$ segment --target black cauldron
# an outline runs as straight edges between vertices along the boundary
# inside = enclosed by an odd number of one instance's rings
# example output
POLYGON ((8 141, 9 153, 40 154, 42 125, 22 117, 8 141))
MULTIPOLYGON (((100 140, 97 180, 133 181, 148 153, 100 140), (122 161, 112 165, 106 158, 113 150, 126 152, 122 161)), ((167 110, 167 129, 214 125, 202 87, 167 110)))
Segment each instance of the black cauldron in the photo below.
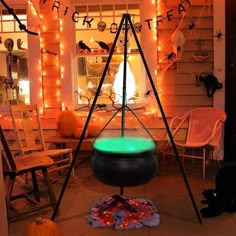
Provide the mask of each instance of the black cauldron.
POLYGON ((100 138, 95 141, 93 146, 94 150, 94 154, 92 158, 92 170, 94 175, 97 179, 105 184, 113 186, 135 186, 142 185, 146 183, 152 179, 157 173, 157 159, 154 153, 156 149, 156 146, 153 140, 148 139, 144 138, 124 137, 116 137, 114 138, 100 138))

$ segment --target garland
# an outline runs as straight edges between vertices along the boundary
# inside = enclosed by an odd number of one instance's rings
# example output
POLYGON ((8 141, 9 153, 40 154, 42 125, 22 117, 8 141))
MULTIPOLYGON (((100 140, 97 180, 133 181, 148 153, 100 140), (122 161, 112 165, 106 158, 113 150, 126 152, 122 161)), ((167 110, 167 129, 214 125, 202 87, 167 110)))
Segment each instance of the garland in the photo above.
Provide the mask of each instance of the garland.
MULTIPOLYGON (((190 0, 183 0, 178 4, 177 8, 178 14, 182 14, 186 12, 189 7, 191 7, 191 5, 190 0)), ((86 23, 88 27, 91 28, 93 23, 94 23, 94 18, 89 18, 86 16, 83 17, 82 23, 83 27, 86 23)), ((51 11, 55 11, 60 12, 58 11, 62 8, 61 5, 63 5, 59 0, 55 0, 52 5, 51 9, 53 10, 51 11)), ((78 23, 79 21, 79 14, 81 14, 77 11, 72 11, 71 18, 73 22, 78 23)), ((173 9, 166 11, 166 18, 171 22, 174 10, 175 9, 173 9)), ((115 23, 111 23, 110 28, 110 32, 112 33, 116 33, 118 29, 118 25, 115 23)), ((157 25, 164 22, 165 17, 162 15, 158 15, 156 21, 157 25)), ((147 19, 144 20, 144 21, 149 29, 153 29, 151 27, 151 22, 154 20, 151 18, 147 19)), ((63 14, 64 16, 68 14, 69 8, 69 6, 64 5, 62 11, 63 9, 63 14)), ((43 0, 43 4, 45 4, 47 1, 48 0, 43 0)), ((140 22, 136 22, 136 23, 140 23, 141 24, 140 22)))
MULTIPOLYGON (((38 33, 30 31, 26 27, 20 20, 14 12, 14 9, 13 9, 8 6, 4 0, 0 0, 6 9, 8 10, 9 14, 13 15, 13 16, 18 23, 19 25, 19 29, 33 35, 38 35, 38 33)), ((177 9, 179 14, 185 13, 187 8, 191 7, 191 5, 190 0, 183 0, 178 4, 177 9)), ((86 16, 84 16, 82 24, 84 27, 85 23, 90 29, 92 27, 92 23, 94 23, 94 18, 89 18, 86 16)), ((52 10, 58 12, 63 4, 58 0, 55 0, 52 5, 52 10)), ((79 12, 77 11, 72 11, 72 13, 71 18, 73 22, 78 23, 79 21, 79 12)), ((172 19, 174 9, 171 9, 166 12, 166 17, 168 21, 171 21, 172 19)), ((118 25, 115 23, 111 23, 110 28, 110 32, 112 33, 116 33, 118 29, 118 25)), ((161 23, 163 24, 165 17, 162 15, 158 15, 156 20, 157 26, 161 23)), ((151 22, 154 20, 150 18, 144 20, 148 28, 148 29, 152 29, 151 24, 151 22)), ((63 13, 64 16, 68 14, 69 6, 64 6, 63 13)), ((141 33, 142 28, 142 24, 139 22, 135 22, 141 26, 140 31, 141 33)), ((48 1, 47 0, 43 0, 43 4, 44 4, 48 1)), ((99 21, 98 26, 100 22, 99 21)))

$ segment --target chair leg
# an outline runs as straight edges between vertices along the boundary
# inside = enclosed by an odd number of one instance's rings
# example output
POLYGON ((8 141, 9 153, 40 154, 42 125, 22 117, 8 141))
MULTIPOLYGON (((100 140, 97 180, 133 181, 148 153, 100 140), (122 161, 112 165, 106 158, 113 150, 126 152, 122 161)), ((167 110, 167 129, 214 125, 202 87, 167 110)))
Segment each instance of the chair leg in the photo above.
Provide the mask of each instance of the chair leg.
POLYGON ((35 171, 31 171, 32 179, 33 187, 33 191, 35 198, 36 201, 39 202, 40 202, 40 197, 38 185, 37 179, 35 171))
POLYGON ((207 149, 203 148, 203 174, 202 172, 203 176, 203 179, 205 179, 205 175, 206 163, 206 150, 207 149))
MULTIPOLYGON (((75 181, 79 179, 77 178, 75 173, 75 169, 73 166, 72 173, 71 174, 73 178, 75 181)), ((70 152, 69 156, 71 163, 73 159, 73 157, 72 152, 71 154, 70 152)))
POLYGON ((46 168, 44 168, 43 167, 42 172, 44 179, 44 181, 47 187, 49 195, 50 200, 53 207, 55 210, 56 204, 56 198, 52 188, 52 185, 50 181, 48 176, 48 172, 46 168))
POLYGON ((6 201, 8 216, 11 209, 11 201, 13 189, 15 180, 15 176, 10 176, 9 181, 9 183, 7 187, 6 196, 6 201))
POLYGON ((182 157, 182 164, 184 168, 185 166, 185 156, 186 152, 185 148, 183 148, 179 150, 179 156, 182 157))

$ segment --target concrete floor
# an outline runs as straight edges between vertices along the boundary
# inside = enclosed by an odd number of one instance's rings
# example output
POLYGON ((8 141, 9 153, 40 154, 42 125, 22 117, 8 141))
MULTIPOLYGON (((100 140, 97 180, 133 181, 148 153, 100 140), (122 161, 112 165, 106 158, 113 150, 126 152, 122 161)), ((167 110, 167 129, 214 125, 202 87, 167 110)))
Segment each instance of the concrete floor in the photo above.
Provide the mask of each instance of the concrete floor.
MULTIPOLYGON (((85 162, 78 167, 76 171, 78 178, 78 182, 74 183, 70 181, 67 187, 60 206, 60 215, 56 217, 55 221, 63 231, 65 236, 104 236, 108 235, 137 236, 152 236, 156 235, 167 236, 173 235, 192 236, 198 235, 219 236, 234 236, 236 231, 236 214, 224 213, 214 218, 204 219, 202 224, 200 224, 195 212, 179 167, 175 161, 170 160, 165 162, 160 162, 159 169, 159 174, 149 182, 143 186, 124 188, 124 195, 133 198, 143 198, 151 200, 156 206, 160 215, 160 224, 155 227, 149 227, 145 226, 139 229, 127 230, 118 230, 99 228, 94 228, 87 222, 86 217, 90 211, 92 204, 104 197, 113 195, 119 192, 119 188, 106 185, 95 179, 91 171, 89 162, 85 162)), ((214 178, 219 166, 214 161, 207 164, 207 175, 204 181, 201 176, 201 163, 198 161, 187 161, 184 166, 188 181, 196 203, 199 210, 206 205, 201 204, 202 196, 202 190, 210 188, 214 188, 214 178)), ((28 223, 34 221, 37 216, 50 219, 52 215, 52 210, 48 209, 47 211, 35 214, 35 215, 24 220, 17 221, 9 224, 9 236, 22 236, 25 228, 28 223)), ((58 197, 61 190, 62 184, 53 184, 54 189, 58 197)))

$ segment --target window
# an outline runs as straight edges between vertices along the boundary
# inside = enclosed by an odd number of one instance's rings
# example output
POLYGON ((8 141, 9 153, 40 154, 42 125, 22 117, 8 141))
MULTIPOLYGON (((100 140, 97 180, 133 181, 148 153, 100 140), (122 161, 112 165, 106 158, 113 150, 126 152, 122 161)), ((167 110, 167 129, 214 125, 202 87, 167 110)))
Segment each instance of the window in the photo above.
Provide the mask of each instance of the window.
MULTIPOLYGON (((8 10, 0 10, 0 20, 1 18, 0 25, 0 31, 3 32, 8 32, 12 33, 13 32, 17 32, 21 31, 18 26, 18 24, 12 15, 9 14, 8 10)), ((22 24, 26 25, 27 21, 26 9, 14 9, 15 13, 18 17, 22 23, 22 24)))
MULTIPOLYGON (((79 5, 74 8, 79 14, 78 22, 76 24, 76 41, 77 55, 74 61, 74 67, 75 101, 75 108, 80 109, 83 107, 88 107, 92 102, 98 86, 103 74, 109 53, 103 45, 104 42, 110 49, 114 40, 119 25, 122 18, 122 14, 126 13, 130 14, 133 23, 140 22, 140 8, 139 4, 106 4, 102 5, 79 5), (88 49, 81 48, 81 44, 78 43, 81 42, 86 45, 88 49)), ((115 103, 121 103, 122 99, 123 65, 123 47, 124 33, 123 30, 120 34, 110 63, 105 75, 105 78, 98 99, 96 103, 99 104, 113 105, 115 103)), ((127 70, 127 94, 126 92, 127 103, 132 104, 141 104, 145 86, 142 81, 144 69, 140 55, 137 51, 137 45, 130 31, 128 34, 128 55, 127 59, 128 63, 127 70)))
MULTIPOLYGON (((14 19, 13 15, 9 14, 8 10, 0 9, 0 30, 2 43, 0 45, 0 69, 1 67, 0 76, 0 105, 5 105, 9 101, 19 101, 25 103, 29 103, 29 87, 28 72, 28 68, 27 47, 28 49, 27 33, 19 29, 18 22, 14 19), (12 47, 10 51, 6 46, 8 42, 11 42, 12 47), (7 82, 11 79, 14 81, 13 86, 10 86, 7 82)), ((27 23, 27 18, 26 9, 14 9, 15 13, 24 25, 28 24, 27 23)))

